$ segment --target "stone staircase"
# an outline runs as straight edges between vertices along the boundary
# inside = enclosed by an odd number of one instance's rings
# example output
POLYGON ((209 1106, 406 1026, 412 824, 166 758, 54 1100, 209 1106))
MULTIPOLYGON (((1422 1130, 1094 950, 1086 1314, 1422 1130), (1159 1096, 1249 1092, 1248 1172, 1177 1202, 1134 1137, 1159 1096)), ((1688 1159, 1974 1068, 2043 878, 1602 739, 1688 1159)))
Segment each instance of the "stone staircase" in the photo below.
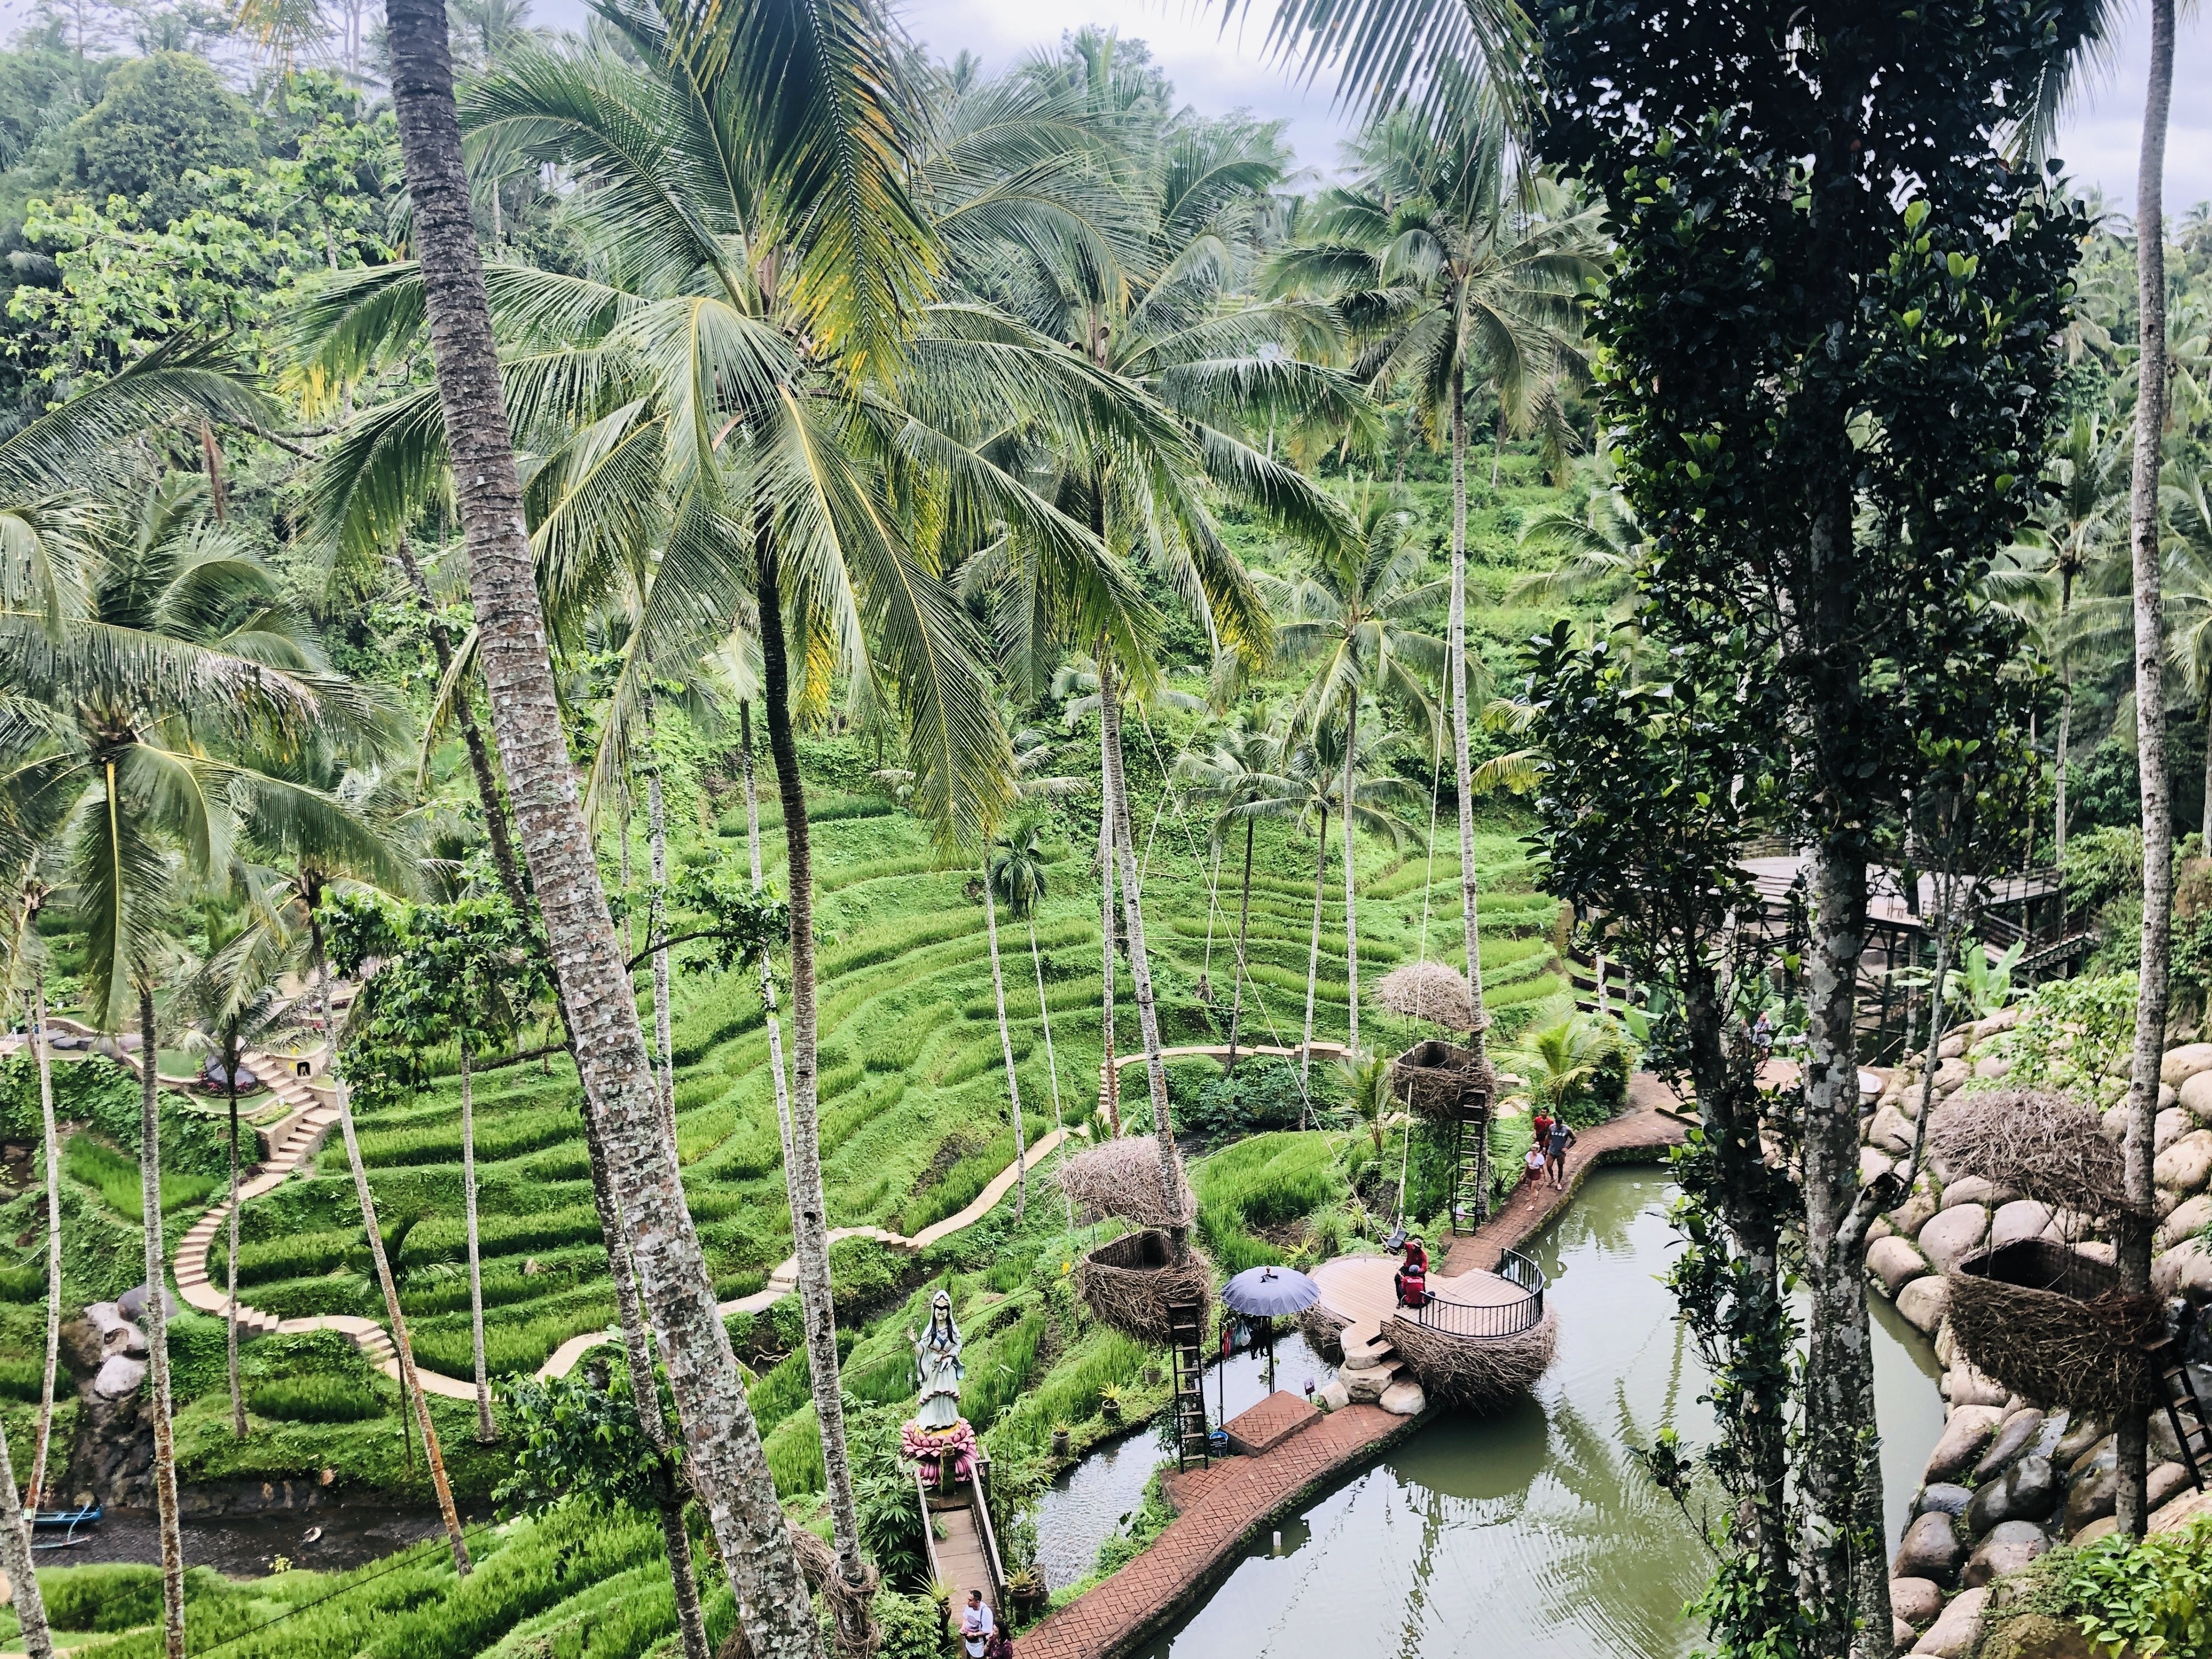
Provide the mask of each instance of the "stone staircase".
POLYGON ((1342 1387, 1346 1403, 1376 1404, 1396 1415, 1415 1415, 1425 1408, 1425 1397, 1405 1362, 1376 1322, 1360 1322, 1346 1326, 1340 1334, 1345 1359, 1331 1388, 1342 1387))

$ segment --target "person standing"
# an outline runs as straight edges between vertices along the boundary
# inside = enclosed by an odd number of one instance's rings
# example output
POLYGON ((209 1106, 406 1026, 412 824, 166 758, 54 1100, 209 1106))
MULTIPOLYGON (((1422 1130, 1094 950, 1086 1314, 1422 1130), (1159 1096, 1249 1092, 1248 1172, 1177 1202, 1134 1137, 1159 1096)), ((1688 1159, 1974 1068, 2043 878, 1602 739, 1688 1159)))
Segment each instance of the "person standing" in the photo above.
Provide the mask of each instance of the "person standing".
POLYGON ((985 1603, 981 1590, 969 1589, 966 1606, 962 1613, 963 1648, 969 1659, 983 1659, 996 1627, 992 1611, 985 1603))
POLYGON ((1577 1138, 1562 1116, 1552 1121, 1546 1145, 1546 1168, 1556 1190, 1564 1190, 1565 1161, 1568 1149, 1575 1144, 1577 1138))

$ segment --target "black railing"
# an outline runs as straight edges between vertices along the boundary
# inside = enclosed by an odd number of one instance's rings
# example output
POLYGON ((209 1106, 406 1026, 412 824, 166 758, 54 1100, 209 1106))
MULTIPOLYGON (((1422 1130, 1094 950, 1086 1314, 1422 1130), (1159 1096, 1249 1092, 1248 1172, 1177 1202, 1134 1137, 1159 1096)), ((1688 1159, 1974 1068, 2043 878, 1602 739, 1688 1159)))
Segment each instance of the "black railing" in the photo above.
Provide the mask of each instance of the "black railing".
MULTIPOLYGON (((1540 1268, 1526 1256, 1510 1250, 1504 1252, 1495 1271, 1497 1275, 1524 1293, 1517 1300, 1500 1304, 1471 1304, 1434 1294, 1410 1315, 1419 1326, 1456 1337, 1475 1340, 1498 1340, 1519 1335, 1533 1328, 1542 1319, 1547 1279, 1540 1268)), ((1402 1310, 1398 1317, 1408 1316, 1402 1310)))

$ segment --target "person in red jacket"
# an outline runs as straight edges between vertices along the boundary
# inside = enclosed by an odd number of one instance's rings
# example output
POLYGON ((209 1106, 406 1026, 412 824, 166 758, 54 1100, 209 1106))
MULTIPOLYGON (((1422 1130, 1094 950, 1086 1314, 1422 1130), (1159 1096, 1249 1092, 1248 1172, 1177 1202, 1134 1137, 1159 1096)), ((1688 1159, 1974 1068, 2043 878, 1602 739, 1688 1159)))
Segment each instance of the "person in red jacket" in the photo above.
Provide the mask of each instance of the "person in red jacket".
POLYGON ((1418 1309, 1425 1305, 1429 1297, 1425 1285, 1429 1260, 1425 1247, 1419 1236, 1413 1236, 1406 1242, 1403 1262, 1393 1277, 1399 1306, 1418 1309))

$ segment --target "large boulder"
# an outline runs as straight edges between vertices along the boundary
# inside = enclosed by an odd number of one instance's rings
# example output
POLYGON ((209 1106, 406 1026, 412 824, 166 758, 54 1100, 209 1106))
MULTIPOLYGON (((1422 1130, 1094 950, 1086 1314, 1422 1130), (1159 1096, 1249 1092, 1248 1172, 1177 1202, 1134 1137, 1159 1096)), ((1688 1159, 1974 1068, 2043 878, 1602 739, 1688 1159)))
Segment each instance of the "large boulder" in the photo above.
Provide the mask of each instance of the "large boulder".
POLYGON ((1923 1478, 1930 1484, 1951 1482, 1978 1462, 2005 1414, 2001 1407, 1990 1406, 1962 1406, 1953 1410, 1925 1467, 1923 1478))
POLYGON ((2053 1232, 2053 1217, 2050 1206, 2037 1200, 2023 1199, 2003 1204, 1991 1217, 1990 1243, 1995 1246, 2044 1237, 2053 1232))
POLYGON ((1917 1631, 1927 1627, 1940 1613, 1943 1598, 1941 1586, 1930 1580, 1915 1577, 1893 1578, 1890 1588, 1893 1613, 1917 1631))
POLYGON ((1978 1022, 1972 1029, 1974 1040, 1978 1042, 2000 1033, 2012 1030, 2018 1024, 2021 1009, 2014 1006, 1997 1010, 1978 1022))
POLYGON ((147 1359, 118 1350, 106 1355, 94 1379, 94 1392, 106 1399, 120 1400, 136 1395, 144 1379, 148 1367, 147 1359))
POLYGON ((2183 1240, 2204 1231, 2208 1225, 2212 1225, 2212 1194, 2200 1194, 2182 1202, 2160 1224, 2156 1238, 2157 1248, 2165 1251, 2183 1240))
POLYGON ((1862 1146, 1858 1155, 1858 1182, 1861 1187, 1869 1186, 1893 1170, 1894 1158, 1872 1146, 1862 1146))
POLYGON ((1962 1588, 1972 1589, 2020 1571, 2051 1547, 2049 1537, 2039 1529, 2027 1522, 2006 1522, 1977 1544, 1961 1571, 1960 1582, 1962 1588), (1997 1534, 2016 1528, 2026 1535, 1999 1540, 1997 1534))
POLYGON ((2185 1491, 2194 1490, 2194 1485, 2188 1467, 2180 1462, 2168 1461, 2159 1463, 2149 1471, 2147 1479, 2146 1515, 2154 1513, 2185 1491))
POLYGON ((2199 1074, 2212 1073, 2212 1042, 2197 1042, 2169 1048, 2161 1058, 2160 1083, 2178 1089, 2199 1074))
POLYGON ((2179 1105, 2158 1111, 2154 1124, 2154 1152, 2163 1152, 2184 1134, 2198 1127, 2197 1121, 2192 1114, 2179 1105))
POLYGON ((1972 1651, 1979 1637, 1984 1609, 1990 1591, 1985 1587, 1967 1589, 1952 1600, 1933 1626, 1919 1639, 1910 1651, 1915 1654, 1938 1656, 1938 1659, 1962 1659, 1972 1651))
POLYGON ((1947 1096, 1954 1092, 1966 1083, 1971 1074, 1971 1068, 1963 1058, 1954 1057, 1942 1060, 1936 1073, 1935 1086, 1938 1096, 1947 1096))
POLYGON ((2179 1087, 2178 1103, 2201 1122, 2212 1123, 2212 1071, 2204 1071, 2194 1075, 2179 1087))
POLYGON ((2023 1407, 2006 1416, 1973 1472, 1978 1483, 1991 1480, 2032 1446, 2043 1428, 2045 1414, 2035 1407, 2023 1407))
POLYGON ((1985 1243, 1990 1224, 1990 1212, 1978 1203, 1948 1206, 1923 1228, 1917 1241, 1922 1252, 1938 1271, 1949 1272, 1960 1261, 1985 1243))
POLYGON ((1382 1392, 1377 1403, 1386 1412, 1395 1415, 1407 1417, 1418 1416, 1426 1410, 1428 1405, 1419 1382, 1407 1379, 1394 1383, 1382 1392))
POLYGON ((1907 1283, 1929 1273, 1929 1265, 1916 1246, 1905 1239, 1893 1235, 1875 1240, 1869 1248, 1866 1261, 1868 1271, 1879 1281, 1886 1293, 1893 1298, 1907 1283))
POLYGON ((2198 1129, 2184 1135, 2156 1157, 2152 1170, 2156 1185, 2185 1194, 2203 1190, 2212 1175, 2212 1129, 2198 1129))
POLYGON ((1904 1203, 1888 1213, 1887 1218, 1899 1234, 1908 1238, 1914 1237, 1941 1207, 1937 1194, 1932 1191, 1925 1176, 1904 1203))
POLYGON ((1868 1126, 1864 1138, 1869 1146, 1893 1155, 1902 1155, 1911 1152, 1915 1133, 1913 1122, 1896 1105, 1885 1105, 1877 1110, 1868 1126))
POLYGON ((2154 1291, 2163 1298, 2182 1294, 2200 1304, 2212 1300, 2212 1249, 2202 1237, 2187 1238, 2164 1251, 2152 1264, 2152 1281, 2154 1291))
POLYGON ((1939 1275, 1930 1274, 1911 1281, 1899 1292, 1895 1304, 1900 1315, 1924 1334, 1932 1334, 1943 1322, 1947 1314, 1949 1287, 1947 1280, 1939 1275))
POLYGON ((2049 1459, 2031 1455, 2021 1458, 2000 1476, 1978 1487, 1965 1518, 1969 1532, 1977 1538, 1984 1537, 2000 1523, 2015 1521, 2040 1522, 2057 1508, 2062 1492, 2049 1459))
POLYGON ((1978 1175, 1964 1174, 1948 1182, 1942 1190, 1940 1207, 1946 1208, 1968 1204, 1991 1205, 2003 1200, 1995 1183, 1978 1175))
POLYGON ((1968 1364, 1962 1364, 1945 1372, 1939 1384, 1939 1392, 1954 1407, 1963 1405, 2003 1406, 2010 1398, 2010 1390, 1968 1364))
POLYGON ((2201 1516, 2212 1516, 2212 1488, 2203 1492, 2191 1491, 2173 1498, 2151 1512, 2148 1523, 2148 1532, 2158 1533, 2171 1530, 2187 1524, 2201 1516))
POLYGON ((1925 1485, 1917 1495, 1913 1506, 1914 1514, 1934 1511, 1956 1517, 1963 1516, 1974 1496, 1972 1487, 1952 1482, 1938 1481, 1925 1485))
POLYGON ((2075 1474, 2067 1496, 2064 1510, 2065 1530, 2070 1535, 2078 1534, 2094 1521, 2115 1514, 2118 1478, 2115 1462, 2108 1455, 2100 1461, 2093 1461, 2075 1474))
POLYGON ((1952 1518, 1937 1511, 1927 1511, 1916 1517, 1906 1528, 1893 1565, 1893 1577, 1921 1577, 1947 1587, 1954 1582, 1966 1551, 1952 1518))

